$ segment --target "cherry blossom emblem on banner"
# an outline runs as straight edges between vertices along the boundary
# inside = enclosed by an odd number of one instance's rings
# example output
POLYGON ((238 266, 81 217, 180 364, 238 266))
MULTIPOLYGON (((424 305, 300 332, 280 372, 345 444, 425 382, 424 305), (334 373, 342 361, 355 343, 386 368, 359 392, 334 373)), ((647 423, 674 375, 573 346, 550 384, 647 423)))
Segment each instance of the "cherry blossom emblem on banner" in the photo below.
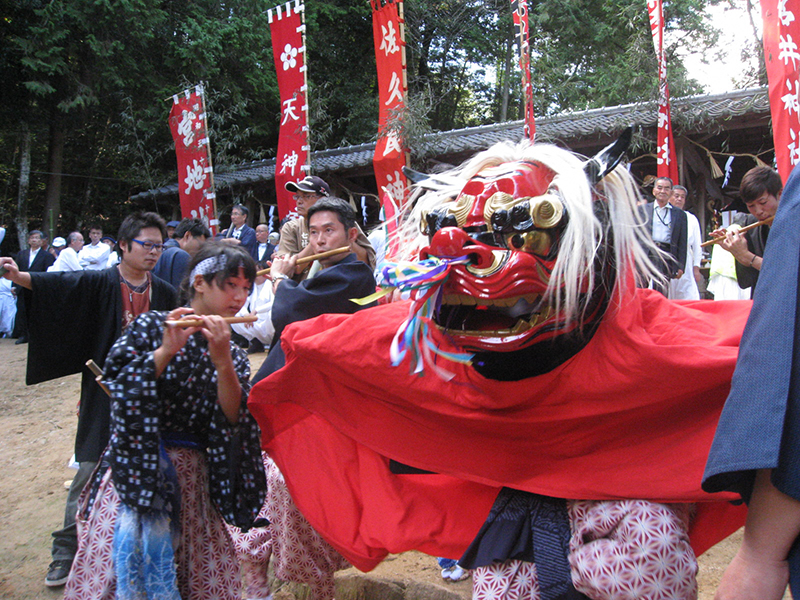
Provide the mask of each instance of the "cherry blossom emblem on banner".
POLYGON ((764 31, 763 39, 769 86, 769 93, 776 161, 779 174, 785 183, 794 167, 800 160, 800 50, 797 45, 800 41, 800 0, 761 0, 764 31))
POLYGON ((307 89, 305 55, 305 42, 304 5, 296 1, 270 9, 268 13, 273 49, 273 55, 281 101, 281 120, 275 170, 276 193, 279 217, 283 218, 294 212, 296 207, 292 194, 285 189, 286 182, 302 180, 310 169, 307 89))
POLYGON ((178 174, 181 214, 183 218, 200 218, 214 233, 218 224, 216 217, 213 182, 213 170, 211 160, 202 86, 197 86, 194 90, 186 90, 180 94, 173 96, 173 103, 169 118, 169 123, 175 146, 178 165, 178 174))

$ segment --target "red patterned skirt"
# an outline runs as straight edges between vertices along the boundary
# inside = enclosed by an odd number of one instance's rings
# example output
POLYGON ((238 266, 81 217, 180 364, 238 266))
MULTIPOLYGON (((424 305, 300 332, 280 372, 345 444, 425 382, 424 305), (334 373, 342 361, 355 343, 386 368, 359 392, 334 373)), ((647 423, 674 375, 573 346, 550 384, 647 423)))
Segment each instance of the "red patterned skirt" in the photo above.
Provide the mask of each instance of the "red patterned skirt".
MULTIPOLYGON (((211 502, 205 458, 200 451, 184 448, 168 448, 167 452, 176 470, 181 492, 181 529, 179 546, 175 552, 178 585, 181 597, 186 600, 237 600, 241 597, 239 567, 231 540, 221 516, 211 502)), ((86 514, 91 486, 86 487, 80 501, 77 521, 79 546, 65 591, 64 600, 113 600, 115 596, 116 578, 112 555, 113 539, 120 500, 114 488, 110 468, 103 476, 90 514, 86 514)))

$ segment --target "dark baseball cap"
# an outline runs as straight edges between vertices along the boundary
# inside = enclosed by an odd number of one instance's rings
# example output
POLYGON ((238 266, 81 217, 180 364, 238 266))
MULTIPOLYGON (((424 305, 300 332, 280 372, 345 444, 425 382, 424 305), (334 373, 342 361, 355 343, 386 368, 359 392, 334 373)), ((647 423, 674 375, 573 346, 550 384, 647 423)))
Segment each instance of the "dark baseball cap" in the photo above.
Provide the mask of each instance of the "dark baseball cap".
POLYGON ((306 176, 303 180, 296 182, 289 182, 285 184, 285 189, 291 192, 295 193, 299 191, 318 194, 324 196, 330 195, 330 187, 325 181, 318 177, 314 176, 306 176))
POLYGON ((170 221, 166 223, 166 227, 170 227, 177 228, 177 226, 181 223, 178 221, 170 221))

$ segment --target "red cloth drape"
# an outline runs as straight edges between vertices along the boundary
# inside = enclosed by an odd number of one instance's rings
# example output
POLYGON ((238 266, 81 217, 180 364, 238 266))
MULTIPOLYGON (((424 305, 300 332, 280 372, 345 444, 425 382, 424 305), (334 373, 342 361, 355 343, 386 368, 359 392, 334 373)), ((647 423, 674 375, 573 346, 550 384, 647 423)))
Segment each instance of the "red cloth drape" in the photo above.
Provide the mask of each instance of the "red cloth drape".
POLYGON ((663 8, 661 0, 647 0, 651 29, 658 63, 659 83, 657 152, 657 177, 669 177, 675 185, 679 183, 679 175, 671 122, 671 113, 666 58, 664 48, 664 27, 663 8))
POLYGON ((214 199, 213 175, 203 94, 203 87, 199 85, 192 90, 186 90, 174 96, 169 118, 169 125, 175 145, 178 167, 179 194, 182 218, 199 218, 215 233, 218 224, 214 199))
POLYGON ((793 168, 800 160, 800 48, 800 0, 761 0, 764 50, 769 84, 769 93, 777 167, 782 180, 786 182, 793 168))
POLYGON ((535 125, 533 105, 533 93, 531 81, 530 61, 529 22, 527 0, 511 0, 514 22, 517 33, 517 41, 520 52, 520 67, 522 74, 523 91, 525 106, 525 135, 532 141, 535 136, 535 125))
POLYGON ((272 40, 274 62, 276 70, 281 101, 281 121, 275 171, 276 194, 279 216, 281 220, 296 208, 292 193, 285 189, 285 184, 290 181, 297 181, 305 177, 309 167, 308 114, 306 72, 304 6, 298 0, 269 10, 268 15, 272 40))
POLYGON ((384 209, 389 235, 396 229, 395 215, 402 207, 408 195, 408 185, 401 168, 406 165, 407 153, 394 123, 405 106, 406 86, 405 45, 402 34, 404 23, 400 15, 402 3, 391 0, 372 0, 373 34, 376 60, 379 94, 379 120, 378 139, 373 159, 373 167, 380 198, 384 209))
MULTIPOLYGON (((742 509, 731 509, 724 500, 735 497, 729 494, 707 495, 700 486, 706 460, 735 365, 740 338, 751 302, 676 302, 650 290, 637 290, 620 305, 612 308, 587 346, 574 357, 547 374, 511 383, 482 378, 469 365, 446 364, 456 377, 446 383, 432 374, 421 376, 410 373, 408 364, 390 367, 389 349, 393 335, 408 313, 408 303, 396 303, 345 315, 328 315, 288 326, 281 336, 288 366, 253 387, 249 404, 262 429, 264 447, 280 467, 298 507, 319 532, 362 571, 373 567, 388 553, 415 549, 437 556, 459 556, 480 527, 501 485, 560 498, 608 499, 637 498, 669 502, 702 502, 691 534, 694 547, 700 552, 742 526, 742 509), (387 467, 388 458, 441 475, 392 475, 387 467)), ((455 350, 437 330, 433 338, 444 350, 455 350)))

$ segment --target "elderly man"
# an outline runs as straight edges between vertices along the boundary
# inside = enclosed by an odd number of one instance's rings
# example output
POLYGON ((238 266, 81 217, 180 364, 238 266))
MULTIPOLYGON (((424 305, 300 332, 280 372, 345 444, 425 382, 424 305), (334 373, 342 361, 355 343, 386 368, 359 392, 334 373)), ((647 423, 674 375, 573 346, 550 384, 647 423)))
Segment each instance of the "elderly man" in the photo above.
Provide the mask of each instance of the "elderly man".
POLYGON ((6 269, 4 277, 29 291, 31 317, 26 382, 30 385, 77 373, 82 373, 81 392, 74 456, 80 465, 68 493, 63 528, 53 533, 52 560, 44 584, 53 588, 65 584, 77 549, 76 515, 79 496, 109 440, 110 406, 107 396, 85 365, 90 358, 102 368, 108 351, 116 340, 138 315, 150 310, 168 310, 177 306, 175 288, 150 274, 162 250, 166 232, 163 219, 155 213, 136 213, 124 219, 118 235, 121 258, 120 264, 102 271, 89 270, 73 273, 24 273, 11 258, 0 258, 0 265, 6 269))
MULTIPOLYGON (((308 211, 319 199, 330 195, 330 186, 319 177, 307 176, 302 181, 285 183, 285 187, 288 191, 293 192, 299 217, 284 224, 281 230, 278 254, 282 256, 295 256, 299 259, 313 254, 309 246, 309 239, 307 219, 308 211)), ((357 236, 351 247, 355 253, 357 258, 374 269, 375 265, 375 250, 356 222, 357 236)), ((308 276, 311 266, 297 268, 295 279, 300 281, 308 276)))
POLYGON ((656 245, 663 253, 658 256, 651 256, 651 260, 660 267, 665 280, 655 280, 651 282, 652 287, 666 296, 668 288, 667 284, 670 279, 678 279, 683 275, 686 261, 687 245, 687 219, 685 213, 669 204, 672 191, 673 183, 671 179, 659 176, 654 183, 653 193, 655 201, 644 206, 644 214, 646 221, 646 227, 656 245))
MULTIPOLYGON (((725 238, 720 242, 720 246, 731 253, 736 260, 736 268, 737 280, 741 288, 751 288, 754 295, 763 261, 764 252, 771 226, 767 224, 742 234, 735 230, 711 232, 713 236, 725 234, 725 238)), ((755 167, 746 173, 740 184, 740 195, 751 216, 744 224, 745 226, 775 216, 783 189, 782 182, 777 172, 767 167, 755 167)))
POLYGON ((75 231, 67 235, 66 246, 59 254, 54 264, 46 270, 49 272, 78 271, 84 270, 80 263, 79 254, 84 245, 84 239, 82 233, 75 231))
POLYGON ((222 241, 226 243, 236 244, 240 244, 254 257, 257 243, 254 230, 246 224, 249 213, 249 210, 244 206, 240 204, 235 204, 231 211, 231 224, 225 236, 222 241))
MULTIPOLYGON (((16 255, 15 260, 21 272, 45 272, 55 261, 55 257, 44 249, 45 238, 41 230, 31 230, 28 236, 29 250, 22 250, 16 255)), ((13 337, 17 337, 15 344, 23 344, 28 342, 28 322, 25 307, 26 298, 24 291, 15 283, 12 288, 17 297, 17 311, 13 337)))
POLYGON ((254 258, 257 263, 271 260, 272 255, 275 250, 275 246, 270 241, 269 227, 265 224, 260 224, 255 228, 255 233, 257 242, 256 251, 254 258))
POLYGON ((702 243, 699 221, 691 212, 685 210, 687 191, 685 187, 675 184, 669 201, 671 205, 684 211, 687 218, 687 253, 684 271, 681 277, 670 281, 669 299, 675 299, 696 300, 700 299, 699 291, 702 279, 700 268, 702 256, 701 241, 702 243))

